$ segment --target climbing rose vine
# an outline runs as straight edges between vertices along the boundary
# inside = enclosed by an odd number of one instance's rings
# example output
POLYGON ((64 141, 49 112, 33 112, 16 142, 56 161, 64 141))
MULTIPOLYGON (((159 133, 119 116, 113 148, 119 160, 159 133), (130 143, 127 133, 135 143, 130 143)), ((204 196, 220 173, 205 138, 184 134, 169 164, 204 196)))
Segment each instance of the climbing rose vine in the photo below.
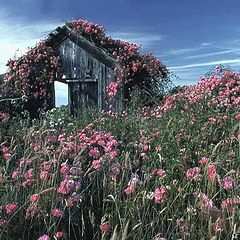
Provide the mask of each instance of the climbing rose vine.
POLYGON ((71 29, 79 33, 90 41, 94 42, 98 46, 105 49, 111 56, 116 59, 117 64, 119 64, 119 68, 115 68, 114 70, 116 78, 116 82, 109 85, 106 90, 109 97, 111 100, 115 97, 120 86, 124 85, 124 97, 129 99, 131 90, 134 86, 138 86, 142 89, 147 90, 153 93, 159 92, 160 87, 166 84, 170 80, 166 77, 168 76, 168 71, 165 65, 151 53, 144 54, 140 52, 140 45, 133 43, 129 43, 125 41, 117 40, 111 38, 106 36, 104 27, 100 25, 94 24, 90 22, 81 19, 68 22, 67 24, 71 29))
POLYGON ((21 97, 25 96, 28 98, 42 99, 51 97, 49 89, 50 85, 56 80, 56 77, 61 75, 60 57, 56 56, 52 48, 47 46, 44 42, 40 42, 32 49, 25 55, 19 59, 15 60, 10 59, 7 64, 9 68, 5 78, 3 89, 3 94, 8 96, 15 97, 21 97))

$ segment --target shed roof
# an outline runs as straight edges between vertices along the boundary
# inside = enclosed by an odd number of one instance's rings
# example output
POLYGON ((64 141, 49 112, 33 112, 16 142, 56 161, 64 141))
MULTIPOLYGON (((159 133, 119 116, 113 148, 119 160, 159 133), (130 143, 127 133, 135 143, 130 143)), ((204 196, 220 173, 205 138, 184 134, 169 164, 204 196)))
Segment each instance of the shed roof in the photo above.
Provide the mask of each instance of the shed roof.
POLYGON ((117 67, 117 63, 115 59, 111 56, 111 54, 107 52, 104 48, 101 48, 98 46, 92 41, 90 41, 83 36, 81 34, 74 30, 69 27, 67 23, 64 26, 56 28, 53 32, 51 32, 45 41, 47 45, 52 47, 53 48, 55 47, 68 38, 83 49, 105 65, 112 69, 116 68, 117 67))

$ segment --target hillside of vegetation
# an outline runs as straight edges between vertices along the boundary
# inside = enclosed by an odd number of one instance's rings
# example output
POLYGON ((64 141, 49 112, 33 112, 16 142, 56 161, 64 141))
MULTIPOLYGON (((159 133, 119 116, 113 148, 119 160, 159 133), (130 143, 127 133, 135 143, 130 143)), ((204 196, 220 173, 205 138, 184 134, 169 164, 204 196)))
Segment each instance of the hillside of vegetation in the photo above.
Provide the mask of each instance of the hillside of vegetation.
POLYGON ((30 240, 69 239, 100 239, 104 240, 141 239, 147 240, 180 239, 237 239, 240 235, 239 189, 240 159, 240 73, 216 67, 216 72, 207 77, 202 77, 197 84, 181 89, 177 92, 166 96, 162 102, 151 108, 141 107, 140 99, 136 95, 128 109, 124 112, 118 114, 109 112, 101 113, 90 112, 84 119, 71 119, 64 108, 54 109, 44 114, 37 120, 29 120, 26 113, 11 118, 8 113, 0 112, 0 240, 19 239, 30 240))

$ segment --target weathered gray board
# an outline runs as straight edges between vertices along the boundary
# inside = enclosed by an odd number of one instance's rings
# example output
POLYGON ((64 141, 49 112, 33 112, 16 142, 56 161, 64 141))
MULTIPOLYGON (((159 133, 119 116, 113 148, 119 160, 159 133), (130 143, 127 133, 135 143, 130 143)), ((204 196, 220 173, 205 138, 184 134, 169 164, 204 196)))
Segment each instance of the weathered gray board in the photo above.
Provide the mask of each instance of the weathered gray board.
MULTIPOLYGON (((66 39, 58 45, 56 49, 62 60, 64 78, 61 80, 68 79, 74 80, 69 85, 69 102, 71 113, 74 112, 74 115, 79 115, 89 107, 96 107, 100 110, 108 110, 108 104, 109 100, 106 93, 106 88, 109 83, 116 81, 115 78, 113 69, 109 68, 86 51, 76 44, 69 39, 66 39)), ((112 110, 114 111, 118 111, 122 109, 122 95, 121 93, 114 99, 112 110)))

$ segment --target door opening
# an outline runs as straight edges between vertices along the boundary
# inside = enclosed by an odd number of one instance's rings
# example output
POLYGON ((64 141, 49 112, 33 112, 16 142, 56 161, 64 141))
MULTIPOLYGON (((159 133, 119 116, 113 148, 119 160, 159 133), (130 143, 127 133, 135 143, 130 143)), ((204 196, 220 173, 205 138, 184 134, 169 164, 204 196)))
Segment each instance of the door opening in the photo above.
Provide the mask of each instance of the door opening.
POLYGON ((55 91, 55 106, 57 107, 64 106, 68 106, 68 86, 67 84, 56 81, 55 81, 54 85, 55 91))

